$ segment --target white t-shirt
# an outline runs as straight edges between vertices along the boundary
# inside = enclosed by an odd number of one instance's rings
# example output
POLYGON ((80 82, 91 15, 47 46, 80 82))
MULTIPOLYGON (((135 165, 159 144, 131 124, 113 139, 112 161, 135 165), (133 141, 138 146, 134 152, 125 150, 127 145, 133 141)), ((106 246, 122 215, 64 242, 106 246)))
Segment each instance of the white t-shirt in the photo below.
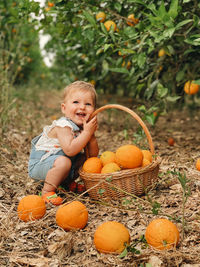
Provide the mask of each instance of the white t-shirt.
POLYGON ((41 159, 41 161, 45 159, 50 156, 50 155, 55 154, 62 149, 60 145, 59 140, 56 138, 50 138, 48 135, 48 134, 53 128, 57 126, 62 127, 70 127, 75 138, 80 132, 80 129, 74 122, 69 119, 65 117, 61 117, 60 119, 56 120, 54 120, 52 124, 49 126, 45 126, 41 135, 41 136, 35 145, 36 151, 39 150, 43 150, 47 152, 41 159))

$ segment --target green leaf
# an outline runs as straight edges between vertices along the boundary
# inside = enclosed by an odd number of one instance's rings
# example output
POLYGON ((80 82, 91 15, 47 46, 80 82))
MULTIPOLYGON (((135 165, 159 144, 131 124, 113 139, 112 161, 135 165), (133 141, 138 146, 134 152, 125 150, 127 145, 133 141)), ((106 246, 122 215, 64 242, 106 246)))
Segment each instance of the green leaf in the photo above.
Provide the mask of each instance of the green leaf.
POLYGON ((124 31, 123 31, 125 35, 129 38, 133 39, 137 39, 138 37, 138 33, 137 33, 135 28, 133 27, 125 27, 124 31))
POLYGON ((183 80, 185 75, 185 71, 182 70, 180 71, 176 74, 176 81, 179 82, 183 80))
POLYGON ((124 49, 126 48, 118 50, 122 53, 120 54, 124 55, 135 54, 136 52, 134 50, 130 49, 124 49))
POLYGON ((168 92, 168 88, 163 87, 163 85, 159 83, 157 87, 157 92, 160 98, 162 98, 166 96, 168 92))
POLYGON ((148 122, 150 125, 154 125, 155 123, 155 117, 152 113, 151 115, 146 115, 145 118, 148 122))
POLYGON ((87 11, 83 10, 83 14, 90 24, 91 24, 96 27, 97 27, 96 22, 96 21, 93 16, 89 13, 87 11))
POLYGON ((176 29, 177 28, 172 27, 174 28, 170 28, 166 29, 163 33, 163 36, 166 38, 171 38, 173 34, 176 29))
POLYGON ((168 13, 170 16, 171 17, 174 19, 177 17, 178 13, 178 0, 172 0, 170 6, 169 12, 168 13))
POLYGON ((127 254, 128 252, 126 247, 121 253, 119 256, 119 258, 124 258, 127 254))
POLYGON ((113 44, 105 44, 104 47, 104 52, 106 52, 109 48, 113 48, 113 44))
POLYGON ((98 191, 98 192, 101 196, 105 191, 105 189, 100 188, 98 191))
POLYGON ((143 4, 141 5, 148 6, 143 2, 145 1, 139 0, 128 0, 127 2, 134 3, 143 4))
POLYGON ((180 28, 186 24, 189 24, 187 23, 194 21, 191 19, 186 19, 188 20, 184 20, 180 22, 176 25, 176 30, 180 28))
POLYGON ((165 6, 163 0, 162 0, 161 4, 158 10, 158 14, 160 15, 157 15, 161 18, 164 18, 166 15, 167 14, 165 6))
POLYGON ((137 59, 137 61, 139 68, 143 68, 145 64, 146 60, 146 54, 144 53, 140 53, 137 59))
POLYGON ((110 71, 120 73, 129 74, 129 71, 125 68, 109 68, 110 71))
POLYGON ((194 80, 194 83, 200 85, 200 79, 198 80, 194 80))
POLYGON ((191 35, 190 38, 188 38, 185 40, 184 41, 189 44, 196 46, 199 46, 200 44, 200 35, 191 35))
POLYGON ((121 12, 121 8, 122 8, 121 4, 117 2, 114 3, 114 8, 120 13, 121 12))
POLYGON ((166 99, 168 102, 175 102, 182 97, 179 96, 167 96, 166 99))
POLYGON ((108 35, 108 33, 103 23, 100 23, 101 28, 104 34, 108 35))

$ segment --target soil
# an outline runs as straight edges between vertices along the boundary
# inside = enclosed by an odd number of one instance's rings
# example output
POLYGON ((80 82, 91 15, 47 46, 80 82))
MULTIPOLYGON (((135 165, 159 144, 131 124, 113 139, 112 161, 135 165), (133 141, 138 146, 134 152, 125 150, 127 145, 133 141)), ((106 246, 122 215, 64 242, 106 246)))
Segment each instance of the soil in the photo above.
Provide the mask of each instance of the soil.
MULTIPOLYGON (((54 92, 54 98, 50 92, 43 92, 40 96, 40 100, 25 104, 19 103, 12 115, 13 119, 6 133, 1 141, 0 155, 0 213, 1 217, 0 234, 0 266, 32 266, 43 267, 50 266, 54 267, 68 266, 72 267, 85 266, 95 267, 112 266, 150 266, 154 267, 161 266, 200 266, 200 172, 196 170, 195 163, 200 156, 200 137, 199 133, 200 117, 200 110, 194 110, 192 114, 187 110, 173 110, 164 116, 160 116, 155 126, 151 126, 145 122, 151 134, 156 153, 162 159, 157 180, 153 187, 144 195, 140 196, 128 195, 124 199, 110 200, 93 200, 88 193, 82 195, 71 192, 59 192, 65 203, 76 199, 85 204, 89 213, 88 223, 83 230, 67 232, 57 226, 55 216, 58 207, 48 205, 46 214, 42 219, 25 223, 17 217, 17 207, 21 198, 29 194, 37 194, 41 191, 42 185, 31 180, 28 175, 27 169, 31 139, 40 133, 44 125, 61 116, 59 108, 60 93, 54 92), (93 242, 94 233, 98 225, 109 220, 117 221, 125 225, 129 231, 131 238, 131 245, 122 258, 118 255, 99 253, 95 248, 93 242), (143 238, 147 226, 152 219, 163 217, 168 219, 177 225, 180 233, 180 240, 177 247, 170 250, 159 251, 147 246, 143 238), (175 142, 173 146, 168 145, 168 137, 174 138, 175 142)), ((100 150, 100 154, 107 149, 113 151, 122 144, 131 143, 137 144, 139 147, 148 149, 147 137, 139 134, 137 121, 123 111, 109 110, 98 114, 99 127, 97 133, 100 150)), ((121 100, 116 103, 125 105, 137 112, 136 107, 131 101, 121 100)), ((99 106, 103 105, 110 101, 102 97, 99 106)), ((81 182, 79 177, 77 181, 81 182)))

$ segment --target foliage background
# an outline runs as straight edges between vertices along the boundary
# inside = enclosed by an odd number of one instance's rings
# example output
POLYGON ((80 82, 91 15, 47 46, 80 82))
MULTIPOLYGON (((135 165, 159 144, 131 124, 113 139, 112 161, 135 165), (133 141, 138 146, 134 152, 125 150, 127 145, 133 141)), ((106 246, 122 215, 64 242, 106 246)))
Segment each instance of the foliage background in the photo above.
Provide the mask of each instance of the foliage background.
POLYGON ((125 96, 138 103, 140 111, 144 113, 145 120, 154 125, 157 120, 153 114, 155 110, 158 116, 174 106, 195 108, 200 106, 199 93, 194 96, 185 96, 183 88, 186 81, 193 80, 200 85, 199 75, 200 39, 199 31, 200 27, 199 13, 200 9, 200 3, 195 0, 150 1, 146 0, 93 1, 87 0, 81 1, 63 0, 45 1, 44 7, 34 0, 6 0, 0 2, 1 34, 0 60, 1 78, 1 93, 0 97, 1 109, 1 124, 5 126, 9 118, 8 113, 12 106, 13 100, 21 96, 20 89, 25 86, 33 89, 23 89, 23 94, 28 92, 29 96, 33 94, 34 83, 48 89, 52 88, 61 89, 67 84, 76 80, 83 80, 91 82, 95 85, 99 94, 125 96), (50 37, 45 47, 46 51, 54 55, 54 59, 50 68, 44 64, 39 45, 39 36, 41 32, 50 37), (117 26, 117 30, 112 29, 108 32, 103 23, 96 19, 96 14, 101 11, 106 14, 106 20, 113 20, 117 26), (132 13, 139 22, 129 27, 127 18, 132 13), (159 56, 160 50, 164 50, 164 56, 159 56))

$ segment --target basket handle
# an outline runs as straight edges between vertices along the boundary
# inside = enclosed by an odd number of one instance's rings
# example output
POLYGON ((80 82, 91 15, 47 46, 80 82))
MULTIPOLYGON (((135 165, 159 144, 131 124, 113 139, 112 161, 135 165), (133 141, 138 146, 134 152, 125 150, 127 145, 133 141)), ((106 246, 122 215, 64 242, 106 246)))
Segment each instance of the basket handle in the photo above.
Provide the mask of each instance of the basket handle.
MULTIPOLYGON (((151 135, 147 127, 140 117, 133 111, 130 109, 124 106, 117 104, 108 104, 110 105, 105 105, 101 107, 94 111, 90 118, 92 118, 98 114, 100 112, 104 110, 114 108, 122 110, 128 113, 135 119, 136 119, 139 124, 140 124, 144 131, 146 135, 149 145, 150 150, 153 156, 155 151, 151 135)), ((86 152, 86 156, 88 159, 88 154, 87 147, 86 145, 85 154, 86 152)))

